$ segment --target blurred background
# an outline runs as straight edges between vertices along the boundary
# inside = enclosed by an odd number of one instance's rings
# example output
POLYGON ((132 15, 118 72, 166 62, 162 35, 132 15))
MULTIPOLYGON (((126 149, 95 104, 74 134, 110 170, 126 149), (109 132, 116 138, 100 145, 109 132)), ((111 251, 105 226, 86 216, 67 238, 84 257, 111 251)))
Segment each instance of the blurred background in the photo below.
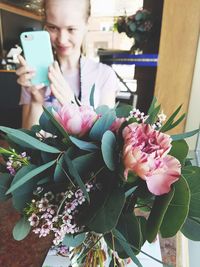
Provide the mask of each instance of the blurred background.
MULTIPOLYGON (((121 90, 116 101, 127 103, 146 112, 154 95, 162 106, 165 114, 169 116, 182 103, 182 112, 187 114, 185 120, 171 133, 178 133, 199 128, 200 122, 200 107, 199 103, 200 95, 200 44, 199 40, 200 26, 200 0, 91 0, 92 10, 89 27, 84 46, 84 54, 113 67, 118 76, 121 90), (136 13, 142 10, 148 10, 151 19, 144 18, 145 25, 153 25, 148 32, 148 28, 139 28, 137 34, 132 24, 133 35, 128 37, 121 29, 123 18, 129 16, 133 18, 136 13), (139 44, 136 50, 134 46, 139 39, 139 44), (144 38, 143 32, 147 33, 144 38)), ((15 71, 17 62, 12 53, 20 46, 19 37, 20 33, 24 31, 42 29, 42 12, 40 0, 0 0, 0 125, 21 128, 21 108, 18 104, 20 95, 20 88, 17 84, 15 71)), ((16 217, 8 202, 1 211, 0 232, 1 237, 0 251, 0 266, 8 267, 41 266, 41 262, 38 262, 40 253, 44 253, 48 240, 42 242, 37 246, 38 239, 31 237, 22 244, 17 244, 7 233, 11 233, 12 225, 16 221, 16 217), (12 254, 3 261, 7 251, 12 251, 12 254), (24 251, 33 256, 25 257, 24 251), (1 265, 5 261, 7 265, 1 265)), ((178 267, 199 267, 199 243, 188 242, 180 236, 175 246, 173 242, 169 241, 165 244, 161 244, 164 259, 178 267)), ((188 140, 191 155, 199 166, 200 162, 200 139, 198 135, 188 140)))

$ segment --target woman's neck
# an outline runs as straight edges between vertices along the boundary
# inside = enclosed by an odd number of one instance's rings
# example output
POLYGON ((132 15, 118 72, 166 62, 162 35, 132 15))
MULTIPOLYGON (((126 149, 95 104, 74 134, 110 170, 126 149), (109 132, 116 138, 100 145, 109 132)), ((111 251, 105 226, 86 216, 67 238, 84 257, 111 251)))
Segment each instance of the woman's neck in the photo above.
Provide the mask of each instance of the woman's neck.
POLYGON ((62 71, 68 71, 66 72, 70 71, 69 72, 79 69, 80 57, 80 53, 75 55, 64 57, 59 57, 58 55, 58 58, 62 71))

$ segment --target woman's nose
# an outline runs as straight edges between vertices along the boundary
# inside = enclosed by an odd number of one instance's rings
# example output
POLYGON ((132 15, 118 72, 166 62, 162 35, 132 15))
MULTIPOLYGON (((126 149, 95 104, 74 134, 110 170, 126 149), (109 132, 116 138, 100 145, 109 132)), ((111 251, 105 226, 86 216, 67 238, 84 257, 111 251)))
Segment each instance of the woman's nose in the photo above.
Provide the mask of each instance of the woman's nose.
POLYGON ((69 40, 69 32, 68 34, 67 30, 63 29, 64 30, 60 30, 58 37, 58 40, 60 44, 64 44, 68 42, 69 40))

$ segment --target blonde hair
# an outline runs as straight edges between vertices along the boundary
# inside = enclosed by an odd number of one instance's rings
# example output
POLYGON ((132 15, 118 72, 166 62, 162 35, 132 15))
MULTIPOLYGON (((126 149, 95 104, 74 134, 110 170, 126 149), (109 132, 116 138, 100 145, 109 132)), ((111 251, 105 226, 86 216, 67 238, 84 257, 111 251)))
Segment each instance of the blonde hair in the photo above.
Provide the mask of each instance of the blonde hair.
MULTIPOLYGON (((85 18, 87 22, 91 14, 91 5, 90 0, 78 0, 81 1, 85 1, 85 18)), ((44 19, 45 17, 45 12, 47 7, 48 1, 49 0, 43 0, 41 4, 42 5, 43 13, 44 19)), ((55 0, 58 1, 60 0, 55 0)), ((68 0, 64 0, 66 1, 68 0)))

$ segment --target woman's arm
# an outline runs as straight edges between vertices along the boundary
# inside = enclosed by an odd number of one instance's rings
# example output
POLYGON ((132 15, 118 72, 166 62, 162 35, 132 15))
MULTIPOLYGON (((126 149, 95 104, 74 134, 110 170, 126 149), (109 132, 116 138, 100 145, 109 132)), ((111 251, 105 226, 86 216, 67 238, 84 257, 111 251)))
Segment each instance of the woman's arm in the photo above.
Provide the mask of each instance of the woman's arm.
POLYGON ((43 111, 42 104, 33 102, 33 103, 28 104, 24 104, 22 110, 22 128, 29 129, 31 129, 32 126, 39 123, 39 119, 43 111))

